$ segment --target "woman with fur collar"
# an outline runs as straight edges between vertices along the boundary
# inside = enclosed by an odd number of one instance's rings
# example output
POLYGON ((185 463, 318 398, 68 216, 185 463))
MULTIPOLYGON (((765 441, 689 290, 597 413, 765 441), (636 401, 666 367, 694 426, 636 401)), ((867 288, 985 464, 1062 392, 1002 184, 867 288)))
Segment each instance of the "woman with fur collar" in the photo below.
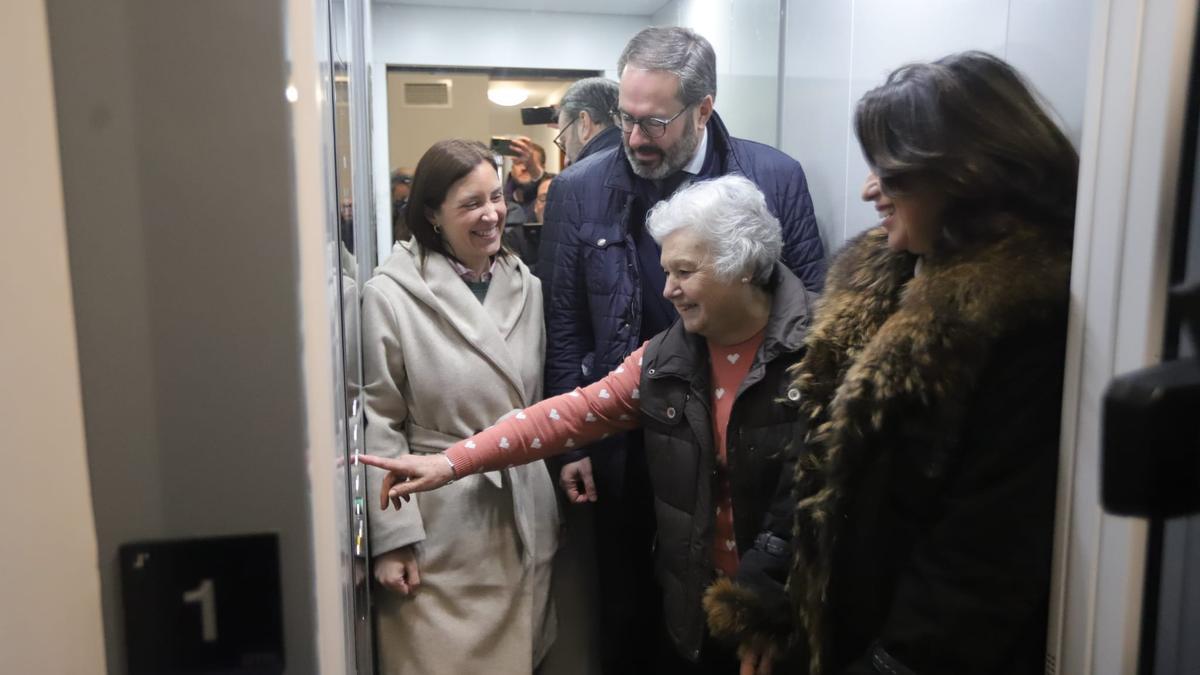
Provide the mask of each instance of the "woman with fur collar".
POLYGON ((1016 71, 990 54, 969 52, 898 69, 857 104, 855 130, 872 172, 862 194, 880 213, 881 224, 850 241, 832 265, 806 341, 806 355, 793 371, 810 427, 796 473, 797 500, 788 587, 793 615, 772 613, 736 583, 720 582, 706 596, 711 631, 741 645, 743 673, 770 672, 770 656, 792 650, 804 652, 808 675, 892 674, 1040 674, 1044 668, 1077 154, 1016 71))

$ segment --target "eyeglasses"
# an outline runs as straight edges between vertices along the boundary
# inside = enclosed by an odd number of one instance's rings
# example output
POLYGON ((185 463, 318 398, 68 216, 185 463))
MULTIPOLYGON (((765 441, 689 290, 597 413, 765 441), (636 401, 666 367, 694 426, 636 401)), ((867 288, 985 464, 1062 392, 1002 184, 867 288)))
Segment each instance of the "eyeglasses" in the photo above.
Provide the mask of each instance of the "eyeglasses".
POLYGON ((567 125, 563 127, 553 140, 554 145, 558 148, 561 154, 566 158, 567 151, 563 137, 566 132, 578 119, 578 117, 574 117, 567 125))
POLYGON ((651 117, 636 118, 620 110, 614 111, 624 134, 632 134, 635 125, 641 128, 643 134, 650 138, 661 138, 666 132, 667 126, 691 107, 690 105, 685 107, 673 116, 667 119, 651 117))

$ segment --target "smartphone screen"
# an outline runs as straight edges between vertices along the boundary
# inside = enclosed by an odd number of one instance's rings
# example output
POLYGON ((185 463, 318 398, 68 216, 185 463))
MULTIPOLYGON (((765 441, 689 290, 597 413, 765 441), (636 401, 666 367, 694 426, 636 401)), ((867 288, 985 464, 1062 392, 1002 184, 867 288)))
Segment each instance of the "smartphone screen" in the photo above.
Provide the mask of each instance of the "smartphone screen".
POLYGON ((541 106, 539 107, 527 107, 521 109, 522 124, 527 125, 552 124, 557 122, 557 109, 553 106, 541 106))
POLYGON ((490 146, 493 153, 506 156, 511 156, 515 157, 519 154, 513 149, 511 139, 492 136, 490 146))

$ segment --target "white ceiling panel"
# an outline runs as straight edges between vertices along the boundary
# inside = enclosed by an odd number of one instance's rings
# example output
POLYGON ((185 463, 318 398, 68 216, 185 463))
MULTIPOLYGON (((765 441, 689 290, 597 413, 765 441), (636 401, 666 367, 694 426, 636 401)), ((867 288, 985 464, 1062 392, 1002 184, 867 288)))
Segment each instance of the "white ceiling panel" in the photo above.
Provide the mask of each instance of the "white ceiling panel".
POLYGON ((669 0, 606 0, 600 3, 593 0, 396 0, 372 0, 377 4, 407 5, 441 7, 472 8, 495 10, 526 11, 541 11, 567 13, 627 15, 634 16, 651 16, 668 3, 669 0))

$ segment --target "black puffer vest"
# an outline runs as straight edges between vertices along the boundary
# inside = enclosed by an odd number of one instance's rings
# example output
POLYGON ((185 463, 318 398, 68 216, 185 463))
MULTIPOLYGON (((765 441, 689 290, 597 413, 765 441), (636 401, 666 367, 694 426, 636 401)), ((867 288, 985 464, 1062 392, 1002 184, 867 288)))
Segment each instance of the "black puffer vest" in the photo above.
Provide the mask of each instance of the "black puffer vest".
MULTIPOLYGON (((663 590, 665 624, 680 654, 694 661, 698 657, 705 631, 705 616, 700 600, 715 576, 711 553, 715 519, 714 491, 716 463, 711 414, 711 371, 705 338, 686 333, 679 321, 649 341, 643 357, 640 389, 642 422, 658 527, 655 555, 656 572, 663 590)), ((776 264, 771 283, 773 302, 763 342, 735 399, 728 428, 727 445, 738 555, 745 555, 763 529, 788 530, 794 505, 789 489, 779 490, 781 476, 788 482, 805 425, 788 368, 800 360, 804 335, 809 322, 809 298, 800 281, 783 264, 776 264)))

